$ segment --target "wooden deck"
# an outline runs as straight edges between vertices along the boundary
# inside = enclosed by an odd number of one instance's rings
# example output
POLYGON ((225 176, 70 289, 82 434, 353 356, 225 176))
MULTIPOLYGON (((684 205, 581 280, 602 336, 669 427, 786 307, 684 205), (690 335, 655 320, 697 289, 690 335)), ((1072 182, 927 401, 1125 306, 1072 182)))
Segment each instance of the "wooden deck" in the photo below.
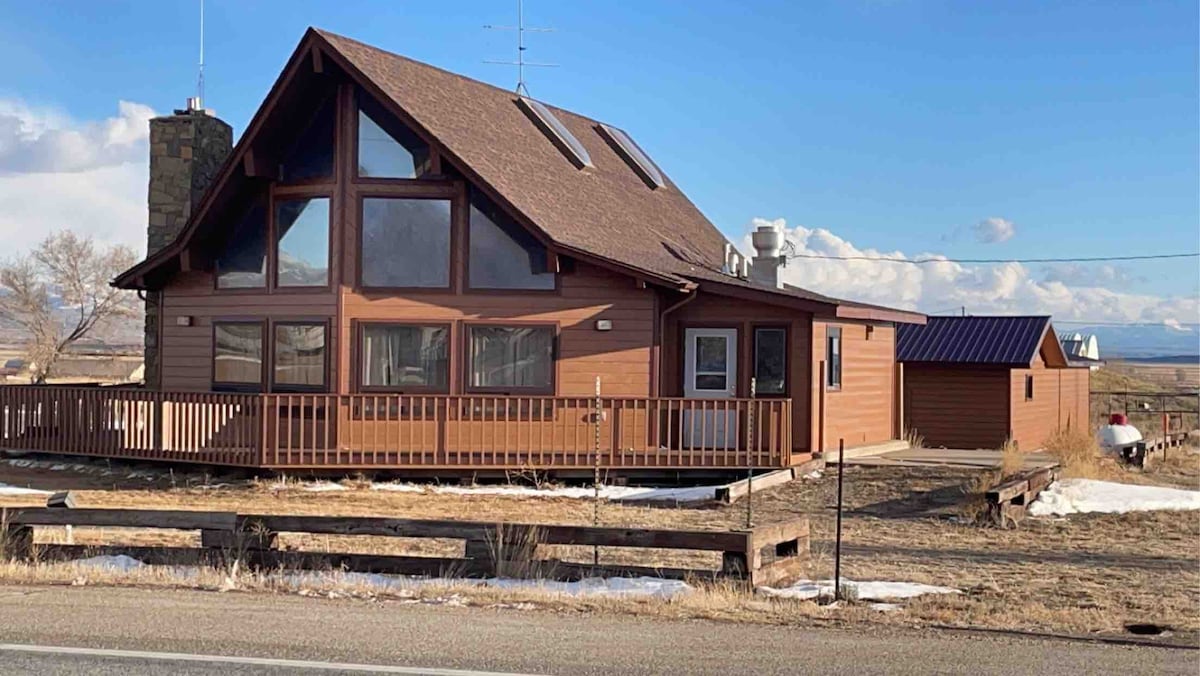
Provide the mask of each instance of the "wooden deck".
POLYGON ((0 449, 289 470, 347 469, 408 470, 446 470, 591 469, 596 461, 605 470, 666 469, 785 468, 808 455, 793 452, 791 401, 779 399, 711 399, 611 397, 540 397, 194 393, 115 388, 37 386, 0 386, 0 449))

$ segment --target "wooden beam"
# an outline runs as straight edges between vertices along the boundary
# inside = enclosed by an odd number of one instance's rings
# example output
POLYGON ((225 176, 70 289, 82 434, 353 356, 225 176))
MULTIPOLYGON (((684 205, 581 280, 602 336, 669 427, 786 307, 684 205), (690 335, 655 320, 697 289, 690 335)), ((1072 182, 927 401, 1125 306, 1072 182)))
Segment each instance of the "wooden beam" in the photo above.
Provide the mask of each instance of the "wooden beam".
POLYGON ((753 492, 758 492, 790 482, 795 479, 793 469, 789 468, 771 472, 754 477, 752 481, 744 479, 716 488, 714 498, 718 501, 731 504, 753 492))
POLYGON ((313 72, 317 74, 323 74, 324 72, 323 55, 321 49, 314 45, 311 51, 311 56, 313 72))
POLYGON ((164 510, 112 509, 83 509, 20 508, 8 510, 8 523, 25 526, 88 526, 177 529, 188 530, 233 530, 237 521, 237 514, 230 512, 213 512, 164 510))
POLYGON ((262 153, 256 151, 252 148, 248 148, 244 154, 242 163, 244 175, 249 178, 260 178, 273 179, 277 178, 278 170, 277 165, 262 153))

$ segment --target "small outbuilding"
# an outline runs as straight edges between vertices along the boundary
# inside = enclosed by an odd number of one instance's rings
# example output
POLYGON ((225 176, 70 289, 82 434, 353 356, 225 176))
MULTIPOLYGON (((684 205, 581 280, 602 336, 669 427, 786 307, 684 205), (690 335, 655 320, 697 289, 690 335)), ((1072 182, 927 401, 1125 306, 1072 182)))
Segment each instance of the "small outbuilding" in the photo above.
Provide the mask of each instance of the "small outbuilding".
POLYGON ((1071 364, 1047 316, 969 316, 965 317, 929 317, 925 325, 906 324, 898 326, 897 361, 902 365, 904 429, 922 437, 926 446, 964 449, 997 448, 1011 438, 1022 451, 1041 448, 1049 436, 1059 430, 1089 425, 1090 369, 1071 364))

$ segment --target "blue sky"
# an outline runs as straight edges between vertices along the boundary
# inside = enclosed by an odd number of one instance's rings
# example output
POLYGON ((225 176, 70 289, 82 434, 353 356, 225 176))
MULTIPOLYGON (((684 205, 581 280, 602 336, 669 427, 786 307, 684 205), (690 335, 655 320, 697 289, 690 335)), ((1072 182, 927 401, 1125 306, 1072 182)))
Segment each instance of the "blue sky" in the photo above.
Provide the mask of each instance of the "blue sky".
MULTIPOLYGON (((1200 250, 1200 139, 1197 2, 943 2, 912 0, 844 0, 840 2, 593 2, 526 0, 526 23, 557 28, 555 33, 529 35, 529 59, 562 64, 528 71, 529 89, 538 98, 620 125, 632 135, 730 238, 740 242, 753 219, 784 219, 813 252, 899 250, 910 256, 933 252, 953 257, 1089 256, 1200 250), (1011 225, 1011 238, 985 243, 973 227, 990 217, 1011 225), (810 234, 818 228, 834 232, 836 241, 810 234)), ((195 91, 197 1, 0 2, 0 58, 9 65, 0 81, 0 98, 83 125, 115 116, 119 99, 167 112, 195 91)), ((514 37, 480 27, 515 22, 515 2, 207 0, 207 103, 241 132, 307 26, 316 25, 503 87, 515 84, 515 70, 481 61, 512 58, 514 37)), ((1110 270, 1026 268, 1025 273, 1039 285, 1054 279, 1141 297, 1193 299, 1175 308, 1178 321, 1194 321, 1200 275, 1193 259, 1180 262, 1115 266, 1110 270)), ((799 281, 873 297, 871 291, 831 275, 797 273, 799 281)), ((942 297, 924 293, 913 303, 929 311, 942 297)), ((968 301, 943 293, 949 306, 968 301)), ((994 278, 977 302, 996 289, 994 278)), ((1025 297, 1013 309, 1033 308, 1025 297)))

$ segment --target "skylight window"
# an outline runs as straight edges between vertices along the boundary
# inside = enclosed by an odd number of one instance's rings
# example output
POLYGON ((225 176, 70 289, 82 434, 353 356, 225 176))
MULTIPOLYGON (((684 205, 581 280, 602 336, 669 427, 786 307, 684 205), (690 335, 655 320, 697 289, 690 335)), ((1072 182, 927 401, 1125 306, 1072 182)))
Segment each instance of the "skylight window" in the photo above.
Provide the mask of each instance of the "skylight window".
POLYGON ((663 187, 665 183, 661 173, 645 152, 634 142, 630 136, 620 129, 600 123, 599 128, 616 146, 635 170, 652 189, 663 187))
POLYGON ((551 141, 579 168, 592 167, 592 162, 588 153, 579 141, 546 106, 536 100, 522 96, 517 99, 519 105, 529 114, 538 120, 544 132, 549 136, 551 141))

